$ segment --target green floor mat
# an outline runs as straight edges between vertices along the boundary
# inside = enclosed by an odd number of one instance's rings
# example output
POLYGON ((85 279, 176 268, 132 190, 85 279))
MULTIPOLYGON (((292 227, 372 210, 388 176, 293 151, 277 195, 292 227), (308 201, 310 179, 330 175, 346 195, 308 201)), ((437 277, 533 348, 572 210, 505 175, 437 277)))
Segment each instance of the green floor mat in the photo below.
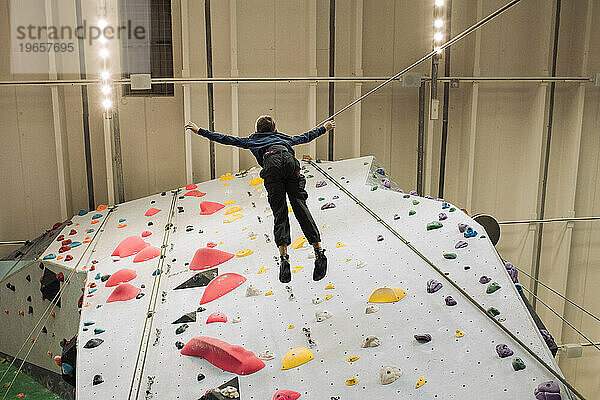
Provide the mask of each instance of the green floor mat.
MULTIPOLYGON (((21 371, 10 388, 5 388, 4 385, 9 384, 15 376, 15 372, 17 371, 19 364, 15 362, 0 384, 0 398, 2 398, 6 395, 6 399, 18 399, 17 395, 22 393, 26 396, 22 398, 29 400, 61 400, 61 397, 52 392, 21 371), (7 390, 9 391, 7 395, 6 394, 7 390)), ((11 362, 0 358, 0 377, 5 373, 11 362)))

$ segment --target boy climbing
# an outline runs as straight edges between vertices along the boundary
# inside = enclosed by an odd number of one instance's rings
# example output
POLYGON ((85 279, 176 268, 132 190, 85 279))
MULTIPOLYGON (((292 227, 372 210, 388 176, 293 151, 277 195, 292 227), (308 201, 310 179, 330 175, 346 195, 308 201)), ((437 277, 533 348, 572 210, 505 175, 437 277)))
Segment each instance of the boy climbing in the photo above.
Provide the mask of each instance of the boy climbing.
POLYGON ((306 204, 308 194, 305 189, 306 179, 300 172, 300 163, 295 157, 293 146, 310 142, 335 127, 335 121, 328 121, 321 127, 296 136, 290 136, 277 132, 275 122, 271 116, 263 115, 256 120, 256 132, 248 137, 236 137, 213 132, 200 128, 194 122, 188 122, 184 128, 221 144, 231 145, 250 150, 262 168, 260 175, 264 180, 264 184, 268 194, 268 200, 274 216, 274 230, 275 242, 278 247, 280 255, 280 263, 279 280, 283 283, 291 282, 291 275, 289 259, 287 248, 291 243, 286 194, 290 201, 292 209, 308 242, 313 246, 315 254, 315 267, 313 273, 313 280, 318 281, 325 277, 327 270, 327 259, 321 246, 320 233, 306 204))

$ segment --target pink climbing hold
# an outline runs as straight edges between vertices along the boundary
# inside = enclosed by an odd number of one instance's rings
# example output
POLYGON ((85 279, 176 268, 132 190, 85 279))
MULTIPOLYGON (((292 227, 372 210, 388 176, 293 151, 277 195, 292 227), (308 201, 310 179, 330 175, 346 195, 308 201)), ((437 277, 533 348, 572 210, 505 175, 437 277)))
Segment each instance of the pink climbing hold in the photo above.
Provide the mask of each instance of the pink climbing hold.
POLYGON ((236 255, 226 252, 220 250, 207 247, 208 248, 202 248, 197 250, 189 266, 190 270, 201 270, 213 267, 223 263, 229 260, 236 255))
POLYGON ((135 257, 133 261, 135 263, 147 261, 157 257, 161 255, 161 250, 158 248, 152 246, 148 246, 139 252, 135 257))
POLYGON ((112 274, 106 282, 105 287, 111 287, 116 286, 121 283, 125 283, 130 281, 136 278, 137 274, 135 270, 124 268, 126 269, 121 269, 112 274))
POLYGON ((160 209, 152 208, 150 208, 150 209, 146 211, 145 216, 149 217, 154 215, 161 211, 160 209))
POLYGON ((121 301, 125 301, 130 300, 136 297, 142 290, 128 283, 124 283, 117 286, 113 291, 109 297, 108 296, 107 302, 121 301))
POLYGON ((143 241, 140 237, 136 236, 130 236, 123 240, 117 247, 112 254, 112 256, 117 256, 122 258, 130 256, 136 254, 142 250, 150 245, 150 244, 143 241))
POLYGON ((151 233, 153 232, 147 231, 143 231, 145 232, 142 232, 141 236, 143 237, 147 237, 153 234, 151 233))
POLYGON ((215 312, 215 313, 210 314, 206 322, 207 324, 211 323, 220 322, 226 323, 227 322, 227 318, 225 314, 219 312, 215 312))
POLYGON ((217 245, 217 243, 213 242, 208 242, 207 245, 207 247, 212 248, 216 247, 217 245))
POLYGON ((197 190, 192 190, 183 195, 186 196, 197 197, 201 197, 207 194, 197 190))
POLYGON ((294 400, 298 399, 301 395, 300 393, 294 391, 282 389, 279 389, 275 394, 273 398, 273 400, 294 400))
POLYGON ((195 184, 190 184, 186 185, 185 189, 188 190, 196 189, 197 187, 197 185, 195 184))
POLYGON ((191 339, 181 350, 181 354, 203 358, 215 366, 225 371, 234 373, 240 375, 248 375, 256 372, 265 367, 265 363, 256 357, 254 353, 236 345, 232 345, 218 339, 203 336, 191 339))
POLYGON ((200 208, 201 210, 200 215, 210 215, 226 207, 222 204, 214 202, 204 201, 200 203, 200 208))
POLYGON ((220 275, 209 283, 204 291, 203 296, 200 302, 200 305, 205 304, 223 296, 241 285, 246 281, 245 277, 235 273, 226 273, 221 275, 220 275))

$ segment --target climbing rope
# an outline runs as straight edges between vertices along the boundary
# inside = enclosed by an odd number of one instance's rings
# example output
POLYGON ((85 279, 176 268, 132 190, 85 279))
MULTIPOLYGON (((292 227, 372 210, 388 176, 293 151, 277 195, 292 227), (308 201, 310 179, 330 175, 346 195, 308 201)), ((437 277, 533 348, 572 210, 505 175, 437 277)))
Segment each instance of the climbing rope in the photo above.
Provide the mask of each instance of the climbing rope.
POLYGON ((311 160, 307 161, 311 165, 349 197, 389 231, 400 240, 447 281, 463 296, 468 300, 488 318, 516 342, 553 375, 559 380, 581 400, 585 400, 582 394, 577 391, 560 373, 555 370, 524 343, 513 333, 489 314, 484 307, 480 304, 455 282, 451 279, 439 268, 394 229, 378 215, 328 173, 311 160))
MULTIPOLYGON (((56 305, 62 294, 70 284, 71 280, 84 257, 94 243, 94 250, 97 245, 96 236, 103 231, 103 227, 114 209, 110 208, 106 216, 94 234, 92 239, 85 249, 74 267, 68 275, 65 281, 54 298, 47 307, 38 320, 36 324, 24 341, 22 346, 14 356, 10 364, 0 379, 1 383, 6 375, 29 340, 32 335, 37 329, 41 321, 45 318, 43 326, 47 323, 56 305)), ((4 400, 12 387, 28 357, 36 343, 42 331, 41 328, 38 332, 15 374, 2 398, 4 400)))
POLYGON ((520 272, 524 274, 535 281, 549 290, 569 303, 582 311, 599 322, 600 322, 600 318, 585 309, 569 299, 550 287, 529 274, 523 270, 515 266, 516 269, 520 272))
POLYGON ((513 0, 473 25, 466 29, 456 36, 442 45, 436 48, 432 51, 393 76, 388 79, 366 93, 353 101, 312 128, 314 130, 351 107, 398 78, 402 75, 435 55, 440 53, 445 49, 451 46, 489 22, 521 1, 522 0, 513 0))
POLYGON ((162 269, 166 258, 166 254, 167 245, 172 228, 172 222, 176 207, 179 190, 173 191, 173 196, 166 225, 161 248, 161 254, 157 266, 157 271, 159 271, 154 278, 153 284, 141 338, 135 365, 133 371, 128 397, 128 400, 132 398, 132 394, 137 374, 137 370, 142 350, 144 346, 143 357, 135 396, 134 400, 138 398, 144 370, 149 340, 152 335, 152 328, 158 295, 160 291, 160 284, 163 273, 162 269), (148 331, 146 330, 149 321, 148 331))

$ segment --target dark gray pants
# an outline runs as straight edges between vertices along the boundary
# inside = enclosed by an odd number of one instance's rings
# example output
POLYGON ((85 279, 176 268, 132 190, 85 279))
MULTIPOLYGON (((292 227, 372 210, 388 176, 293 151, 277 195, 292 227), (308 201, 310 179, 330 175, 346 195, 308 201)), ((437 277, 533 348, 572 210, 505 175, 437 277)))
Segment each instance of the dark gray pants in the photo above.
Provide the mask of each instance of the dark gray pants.
POLYGON ((306 179, 300 172, 300 163, 290 152, 282 151, 265 157, 263 169, 260 174, 264 180, 264 184, 268 194, 268 200, 274 216, 274 234, 276 246, 291 245, 290 228, 286 198, 287 193, 292 209, 308 242, 312 243, 321 241, 319 231, 306 204, 308 194, 305 189, 306 179))

